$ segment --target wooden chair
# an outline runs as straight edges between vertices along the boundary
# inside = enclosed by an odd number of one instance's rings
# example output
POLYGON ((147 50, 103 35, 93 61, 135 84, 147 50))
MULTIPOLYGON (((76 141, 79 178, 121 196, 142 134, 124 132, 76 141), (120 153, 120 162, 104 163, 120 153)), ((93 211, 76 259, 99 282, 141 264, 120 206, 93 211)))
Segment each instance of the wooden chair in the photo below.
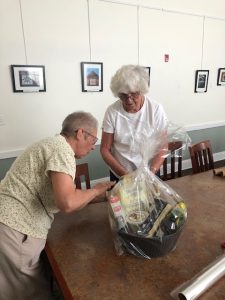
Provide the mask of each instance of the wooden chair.
POLYGON ((169 142, 168 145, 168 149, 169 153, 168 157, 166 157, 163 164, 162 171, 163 174, 160 176, 162 180, 166 180, 173 179, 177 177, 181 177, 182 175, 182 145, 183 145, 182 141, 177 141, 173 142, 169 142), (168 164, 169 162, 170 170, 170 174, 168 171, 168 164))
POLYGON ((90 181, 88 165, 88 163, 81 163, 83 164, 76 165, 76 171, 75 182, 76 186, 78 189, 82 189, 82 183, 81 185, 82 179, 83 176, 86 185, 86 189, 90 189, 91 188, 90 181))
POLYGON ((209 140, 205 140, 200 142, 199 142, 190 146, 189 147, 189 151, 191 159, 193 173, 198 173, 210 170, 210 169, 214 169, 214 165, 213 154, 210 141, 209 140))

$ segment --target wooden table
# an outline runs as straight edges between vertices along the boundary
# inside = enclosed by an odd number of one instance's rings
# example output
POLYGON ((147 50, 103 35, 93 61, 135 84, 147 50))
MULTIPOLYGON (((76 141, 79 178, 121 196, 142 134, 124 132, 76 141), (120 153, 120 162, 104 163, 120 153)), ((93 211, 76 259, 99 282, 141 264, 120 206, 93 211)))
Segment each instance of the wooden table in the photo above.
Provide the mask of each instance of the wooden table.
MULTIPOLYGON (((129 299, 142 300, 171 300, 170 292, 178 286, 191 278, 222 254, 220 244, 225 238, 225 178, 214 176, 212 170, 204 173, 179 178, 166 182, 185 200, 188 210, 188 218, 184 229, 178 241, 176 249, 166 256, 149 260, 135 257, 131 255, 123 256, 117 256, 115 250, 108 220, 107 203, 90 204, 81 211, 68 215, 59 213, 56 217, 48 237, 47 253, 66 299, 97 300, 125 300, 129 299)), ((225 277, 219 281, 198 299, 205 300, 225 300, 225 277)))

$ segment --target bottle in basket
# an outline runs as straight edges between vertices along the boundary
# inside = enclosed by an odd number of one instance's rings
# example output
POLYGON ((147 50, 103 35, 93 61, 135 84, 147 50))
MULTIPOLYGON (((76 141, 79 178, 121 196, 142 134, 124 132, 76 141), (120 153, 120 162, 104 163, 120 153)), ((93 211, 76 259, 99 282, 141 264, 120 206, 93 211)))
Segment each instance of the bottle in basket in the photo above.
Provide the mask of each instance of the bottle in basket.
POLYGON ((119 197, 115 196, 111 196, 110 199, 110 204, 114 214, 114 216, 117 222, 118 230, 122 229, 123 227, 124 229, 126 228, 126 224, 125 217, 121 203, 119 197))

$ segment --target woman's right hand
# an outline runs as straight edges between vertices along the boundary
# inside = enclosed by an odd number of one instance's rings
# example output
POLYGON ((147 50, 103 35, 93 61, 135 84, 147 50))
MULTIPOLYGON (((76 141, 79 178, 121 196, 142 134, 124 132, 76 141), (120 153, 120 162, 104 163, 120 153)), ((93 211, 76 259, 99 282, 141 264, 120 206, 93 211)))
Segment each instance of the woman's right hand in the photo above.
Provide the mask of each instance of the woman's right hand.
POLYGON ((95 185, 93 188, 96 192, 96 196, 99 196, 103 194, 108 190, 112 188, 111 187, 115 185, 116 182, 115 181, 111 182, 113 181, 108 181, 104 182, 101 182, 95 185))

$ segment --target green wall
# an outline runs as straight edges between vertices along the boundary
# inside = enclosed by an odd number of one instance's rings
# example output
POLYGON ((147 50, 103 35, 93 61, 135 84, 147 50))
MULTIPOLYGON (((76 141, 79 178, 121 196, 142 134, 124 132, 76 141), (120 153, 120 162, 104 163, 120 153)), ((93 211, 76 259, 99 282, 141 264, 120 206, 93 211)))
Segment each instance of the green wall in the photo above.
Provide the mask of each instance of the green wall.
MULTIPOLYGON (((109 175, 108 169, 101 156, 99 148, 100 148, 100 145, 96 145, 96 146, 95 150, 91 152, 85 157, 81 159, 77 159, 76 162, 78 164, 85 162, 88 162, 89 166, 90 179, 92 180, 100 178, 108 177, 109 175)), ((0 180, 4 177, 6 173, 15 159, 16 158, 8 158, 6 159, 0 159, 0 180)))
POLYGON ((85 157, 81 159, 77 159, 76 162, 78 164, 85 162, 88 162, 89 168, 90 179, 92 180, 107 177, 109 177, 109 173, 108 168, 101 156, 100 151, 100 145, 96 145, 96 146, 95 150, 91 152, 85 157))
MULTIPOLYGON (((217 127, 200 130, 191 131, 188 133, 191 139, 191 143, 193 144, 198 142, 202 140, 210 140, 212 147, 213 153, 217 153, 225 151, 225 126, 220 126, 222 127, 217 127)), ((188 159, 189 157, 189 153, 187 149, 184 153, 183 158, 184 159, 188 159)))
POLYGON ((0 180, 2 180, 2 179, 5 175, 8 170, 15 159, 16 158, 8 158, 6 159, 0 159, 0 180))
MULTIPOLYGON (((218 127, 200 130, 190 131, 189 134, 193 144, 199 141, 209 139, 212 145, 213 153, 217 153, 225 151, 225 126, 220 126, 222 127, 218 127)), ((88 162, 89 166, 90 179, 92 180, 107 177, 109 176, 108 168, 102 158, 99 149, 101 147, 97 144, 95 150, 91 152, 85 157, 76 161, 78 165, 79 164, 84 162, 88 162)), ((15 159, 16 158, 9 158, 7 159, 0 159, 0 181, 4 177, 7 171, 15 159)), ((183 159, 189 159, 189 153, 187 149, 183 154, 183 159)))

